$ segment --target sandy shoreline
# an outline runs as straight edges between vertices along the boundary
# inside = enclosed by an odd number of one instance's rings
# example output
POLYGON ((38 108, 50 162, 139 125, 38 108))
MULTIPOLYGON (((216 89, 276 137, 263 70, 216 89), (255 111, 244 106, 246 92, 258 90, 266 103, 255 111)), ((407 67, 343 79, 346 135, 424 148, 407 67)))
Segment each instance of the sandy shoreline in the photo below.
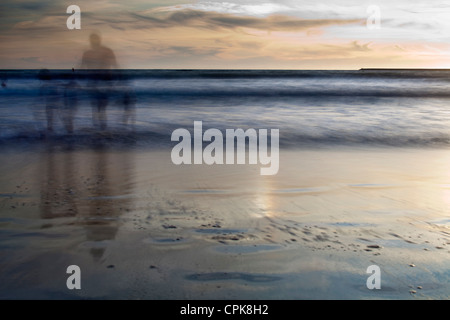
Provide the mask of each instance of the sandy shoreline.
POLYGON ((259 165, 206 165, 174 166, 170 160, 170 150, 148 150, 141 148, 122 150, 107 148, 66 151, 43 147, 29 150, 6 150, 0 156, 0 247, 1 298, 176 299, 448 299, 450 295, 450 225, 448 205, 450 200, 449 150, 435 149, 367 148, 336 148, 280 150, 280 172, 274 176, 259 176, 259 165), (80 266, 82 273, 82 290, 72 291, 66 288, 66 267, 72 264, 80 266), (366 288, 367 267, 374 264, 381 268, 381 290, 370 290, 366 288))

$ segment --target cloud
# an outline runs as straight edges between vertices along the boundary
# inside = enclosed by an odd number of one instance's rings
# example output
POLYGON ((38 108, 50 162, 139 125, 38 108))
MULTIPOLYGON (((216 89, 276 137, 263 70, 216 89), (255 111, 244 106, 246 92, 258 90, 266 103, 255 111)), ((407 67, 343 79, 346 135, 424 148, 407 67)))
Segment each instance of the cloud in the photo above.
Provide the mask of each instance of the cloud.
POLYGON ((210 12, 199 10, 184 9, 170 13, 164 18, 158 17, 153 14, 137 13, 131 14, 137 19, 141 21, 146 21, 149 28, 167 28, 185 26, 212 29, 226 28, 224 29, 249 28, 267 31, 291 31, 293 32, 310 28, 349 24, 360 24, 366 21, 361 19, 304 19, 282 15, 273 15, 266 17, 261 17, 243 16, 225 13, 210 12))
POLYGON ((342 0, 338 1, 324 0, 319 3, 303 0, 260 1, 256 0, 197 1, 181 0, 158 1, 132 0, 79 0, 75 2, 82 10, 82 30, 68 30, 66 26, 68 2, 19 0, 1 0, 0 5, 0 40, 2 47, 0 54, 2 67, 15 67, 39 65, 58 68, 65 68, 76 64, 84 50, 89 47, 88 36, 91 31, 100 31, 106 45, 114 50, 122 67, 151 67, 164 68, 179 67, 272 68, 304 68, 310 66, 336 68, 359 67, 373 64, 394 63, 409 63, 415 55, 424 61, 433 61, 433 56, 443 56, 450 51, 446 35, 450 29, 450 21, 445 17, 450 10, 442 5, 438 11, 432 8, 440 2, 432 0, 429 4, 413 4, 404 0, 394 3, 390 0, 378 0, 382 17, 381 30, 370 30, 366 29, 367 7, 373 0, 342 0))
POLYGON ((41 64, 42 61, 40 57, 32 56, 34 57, 26 57, 20 58, 20 60, 26 62, 26 63, 37 64, 41 64))
POLYGON ((158 11, 168 11, 191 10, 200 11, 221 13, 225 14, 229 14, 253 16, 265 16, 278 13, 285 12, 289 12, 290 7, 286 5, 273 2, 257 3, 255 4, 251 3, 243 4, 227 2, 221 2, 207 1, 205 2, 198 2, 194 4, 186 4, 182 5, 159 8, 158 11))
POLYGON ((46 30, 48 31, 53 30, 61 30, 63 25, 65 27, 67 16, 44 16, 43 18, 36 20, 27 20, 16 23, 11 29, 19 32, 36 31, 35 33, 39 33, 46 30))
POLYGON ((185 56, 195 56, 197 57, 202 56, 206 56, 211 57, 216 55, 223 51, 220 47, 206 47, 188 46, 174 45, 165 47, 161 47, 157 49, 160 55, 166 56, 170 55, 185 56))

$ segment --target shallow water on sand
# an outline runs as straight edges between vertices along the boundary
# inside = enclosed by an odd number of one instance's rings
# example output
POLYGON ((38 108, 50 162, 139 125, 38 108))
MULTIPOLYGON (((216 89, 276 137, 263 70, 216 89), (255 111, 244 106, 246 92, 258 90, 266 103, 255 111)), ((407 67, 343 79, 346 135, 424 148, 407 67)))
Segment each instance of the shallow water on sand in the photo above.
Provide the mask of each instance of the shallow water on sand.
POLYGON ((450 298, 450 225, 448 221, 450 197, 450 150, 441 149, 324 147, 320 149, 280 150, 280 172, 274 176, 260 176, 259 165, 175 165, 170 161, 170 149, 118 148, 107 147, 67 149, 49 144, 25 149, 11 147, 0 154, 0 298, 42 298, 255 299, 359 299, 450 298), (82 290, 73 291, 66 288, 66 267, 73 264, 80 266, 82 273, 82 290), (367 267, 374 264, 380 266, 382 274, 381 290, 370 290, 366 288, 367 267))

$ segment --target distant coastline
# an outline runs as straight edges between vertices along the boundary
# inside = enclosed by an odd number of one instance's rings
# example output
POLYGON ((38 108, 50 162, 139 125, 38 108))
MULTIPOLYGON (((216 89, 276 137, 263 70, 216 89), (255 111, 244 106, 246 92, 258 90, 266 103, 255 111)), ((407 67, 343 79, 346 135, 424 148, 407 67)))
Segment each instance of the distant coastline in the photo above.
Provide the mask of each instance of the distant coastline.
MULTIPOLYGON (((176 68, 172 69, 154 68, 116 68, 108 70, 115 72, 133 71, 138 72, 198 72, 208 73, 209 72, 224 72, 222 73, 237 72, 246 73, 259 72, 286 73, 297 73, 320 72, 337 72, 350 73, 362 71, 387 72, 401 72, 405 71, 418 72, 429 72, 450 71, 450 68, 371 68, 349 69, 274 69, 194 69, 190 68, 182 69, 176 68)), ((0 68, 0 73, 5 73, 9 74, 19 72, 37 72, 43 68, 29 68, 25 69, 9 68, 0 68)), ((58 68, 48 70, 56 72, 72 72, 71 68, 64 69, 58 68)), ((95 69, 73 69, 79 73, 97 71, 102 71, 95 69)))
POLYGON ((378 71, 376 72, 385 71, 395 71, 393 72, 402 71, 445 71, 450 71, 450 69, 441 69, 437 68, 433 69, 427 68, 362 68, 358 70, 361 71, 378 71))

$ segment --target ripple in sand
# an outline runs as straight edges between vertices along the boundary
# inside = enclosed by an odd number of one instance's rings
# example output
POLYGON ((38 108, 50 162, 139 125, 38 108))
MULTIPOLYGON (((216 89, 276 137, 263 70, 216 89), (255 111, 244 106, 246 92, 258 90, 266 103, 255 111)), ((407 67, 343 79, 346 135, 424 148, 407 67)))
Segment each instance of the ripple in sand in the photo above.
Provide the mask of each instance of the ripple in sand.
POLYGON ((431 223, 436 225, 449 226, 450 226, 450 220, 449 218, 445 218, 443 219, 428 221, 431 223))
POLYGON ((80 244, 80 247, 87 248, 104 248, 108 247, 111 243, 113 241, 108 240, 105 240, 101 241, 87 241, 80 244))
POLYGON ((7 233, 5 232, 10 232, 9 237, 26 238, 47 238, 51 239, 64 238, 68 237, 68 235, 60 233, 52 233, 32 232, 25 232, 15 233, 11 231, 2 230, 2 234, 7 233))
POLYGON ((124 195, 117 195, 93 196, 85 198, 87 200, 113 200, 126 199, 130 199, 134 198, 134 196, 126 194, 124 195))
POLYGON ((112 221, 116 221, 120 219, 118 217, 104 216, 91 216, 89 217, 84 217, 84 221, 88 222, 93 221, 106 221, 104 222, 112 221))
POLYGON ((245 233, 249 230, 245 229, 227 229, 217 228, 211 229, 207 228, 209 229, 195 229, 195 232, 209 234, 234 234, 245 233))
POLYGON ((347 186, 351 187, 358 188, 382 188, 391 187, 395 187, 395 185, 387 184, 383 184, 365 183, 362 183, 358 184, 350 184, 347 186))
POLYGON ((279 245, 229 245, 227 246, 218 246, 214 248, 217 251, 222 253, 231 254, 247 254, 263 252, 268 251, 278 250, 283 248, 283 246, 279 245))
POLYGON ((365 223, 359 223, 341 222, 337 222, 335 223, 329 223, 328 225, 336 226, 341 227, 366 227, 375 226, 375 224, 365 223))
POLYGON ((152 244, 162 244, 162 245, 166 244, 170 245, 177 244, 186 243, 190 241, 191 240, 181 237, 178 237, 174 238, 147 238, 142 240, 142 242, 152 244))
POLYGON ((30 197, 30 195, 24 194, 7 193, 0 193, 0 198, 25 198, 30 197))
POLYGON ((282 279, 281 277, 261 274, 253 274, 233 272, 227 273, 229 272, 213 272, 215 273, 210 273, 192 274, 185 277, 187 280, 198 281, 207 281, 230 280, 241 280, 251 282, 269 282, 278 281, 282 279))
POLYGON ((0 217, 0 224, 10 224, 8 223, 23 225, 31 224, 33 222, 30 220, 22 219, 18 218, 8 217, 0 217))
POLYGON ((307 187, 305 188, 300 188, 280 189, 272 191, 275 193, 286 194, 295 194, 300 193, 298 194, 305 193, 319 193, 328 191, 332 188, 328 187, 307 187))
POLYGON ((360 242, 370 242, 371 245, 378 245, 383 247, 400 248, 425 248, 432 248, 432 246, 430 245, 421 244, 415 243, 414 242, 403 239, 381 239, 371 240, 362 238, 358 238, 359 243, 360 242))
POLYGON ((179 192, 179 193, 186 194, 223 194, 230 193, 226 190, 212 189, 191 189, 189 190, 184 190, 179 192))

